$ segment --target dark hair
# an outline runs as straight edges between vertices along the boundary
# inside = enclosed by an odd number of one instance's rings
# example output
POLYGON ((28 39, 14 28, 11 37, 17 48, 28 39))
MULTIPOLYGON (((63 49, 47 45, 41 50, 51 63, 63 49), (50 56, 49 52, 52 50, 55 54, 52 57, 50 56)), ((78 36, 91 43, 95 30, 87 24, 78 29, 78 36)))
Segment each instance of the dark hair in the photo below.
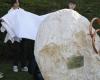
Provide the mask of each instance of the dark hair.
MULTIPOLYGON (((16 2, 16 0, 11 0, 11 6, 13 6, 16 2)), ((20 0, 18 0, 19 2, 20 4, 20 0)))
POLYGON ((71 3, 76 4, 76 0, 69 0, 68 4, 69 3, 71 3))

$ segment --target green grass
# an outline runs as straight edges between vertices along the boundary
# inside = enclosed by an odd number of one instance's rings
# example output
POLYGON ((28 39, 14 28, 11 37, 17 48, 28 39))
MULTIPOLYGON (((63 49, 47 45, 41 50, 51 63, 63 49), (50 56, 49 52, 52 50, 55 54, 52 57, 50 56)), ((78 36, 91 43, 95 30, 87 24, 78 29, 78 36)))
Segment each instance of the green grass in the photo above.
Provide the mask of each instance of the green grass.
POLYGON ((0 80, 33 80, 32 78, 32 74, 31 76, 30 74, 26 72, 22 72, 20 71, 17 73, 16 73, 12 71, 12 67, 11 64, 3 63, 1 64, 0 65, 0 72, 3 72, 4 73, 4 77, 1 79, 0 80))

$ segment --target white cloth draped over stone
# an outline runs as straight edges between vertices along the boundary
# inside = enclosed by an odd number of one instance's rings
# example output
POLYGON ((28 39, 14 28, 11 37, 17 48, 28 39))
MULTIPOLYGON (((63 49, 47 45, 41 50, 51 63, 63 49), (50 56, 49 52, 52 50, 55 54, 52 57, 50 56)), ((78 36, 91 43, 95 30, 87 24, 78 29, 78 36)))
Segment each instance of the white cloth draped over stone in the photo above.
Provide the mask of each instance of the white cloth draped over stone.
POLYGON ((48 14, 46 15, 39 16, 37 15, 24 10, 25 9, 19 8, 14 10, 12 9, 5 15, 1 18, 4 22, 2 22, 2 26, 1 30, 5 31, 4 30, 4 28, 7 32, 7 34, 4 42, 8 42, 6 41, 11 40, 12 42, 16 41, 20 41, 22 39, 20 38, 25 38, 33 40, 35 40, 38 28, 39 28, 40 23, 44 20, 47 15, 48 17, 48 14))

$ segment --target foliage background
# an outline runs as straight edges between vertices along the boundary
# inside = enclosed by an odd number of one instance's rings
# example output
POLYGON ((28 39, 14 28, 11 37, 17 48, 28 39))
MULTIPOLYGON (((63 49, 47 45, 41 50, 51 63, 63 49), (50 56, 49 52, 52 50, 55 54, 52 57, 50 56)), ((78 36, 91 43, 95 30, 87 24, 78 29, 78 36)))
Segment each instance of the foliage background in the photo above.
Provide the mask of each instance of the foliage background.
MULTIPOLYGON (((36 14, 40 15, 55 11, 60 9, 67 8, 68 0, 21 0, 21 7, 28 11, 32 12, 36 14)), ((76 10, 81 14, 86 17, 90 20, 94 17, 100 17, 100 0, 76 0, 77 5, 76 10)), ((10 52, 10 48, 9 44, 10 45, 9 43, 5 44, 3 42, 5 35, 5 33, 0 33, 0 59, 10 59, 10 56, 13 54, 10 52)), ((9 10, 11 6, 11 0, 0 0, 0 17, 7 13, 8 9, 9 10)), ((99 28, 99 26, 96 26, 96 28, 99 28)))

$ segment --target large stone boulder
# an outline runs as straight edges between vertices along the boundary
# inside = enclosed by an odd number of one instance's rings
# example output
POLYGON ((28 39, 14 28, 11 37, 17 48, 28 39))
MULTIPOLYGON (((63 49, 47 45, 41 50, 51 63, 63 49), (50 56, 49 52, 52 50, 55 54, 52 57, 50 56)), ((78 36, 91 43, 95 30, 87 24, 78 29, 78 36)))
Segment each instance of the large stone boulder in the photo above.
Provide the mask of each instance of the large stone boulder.
MULTIPOLYGON (((81 15, 77 12, 73 10, 68 9, 64 9, 56 12, 51 13, 43 22, 40 26, 40 28, 37 35, 35 46, 35 54, 36 60, 38 64, 42 74, 44 78, 44 80, 100 80, 100 61, 98 53, 97 55, 96 53, 94 49, 93 49, 91 36, 89 34, 89 28, 90 22, 85 17, 81 15)), ((96 35, 95 44, 98 51, 99 53, 100 47, 100 39, 98 35, 96 35)))

